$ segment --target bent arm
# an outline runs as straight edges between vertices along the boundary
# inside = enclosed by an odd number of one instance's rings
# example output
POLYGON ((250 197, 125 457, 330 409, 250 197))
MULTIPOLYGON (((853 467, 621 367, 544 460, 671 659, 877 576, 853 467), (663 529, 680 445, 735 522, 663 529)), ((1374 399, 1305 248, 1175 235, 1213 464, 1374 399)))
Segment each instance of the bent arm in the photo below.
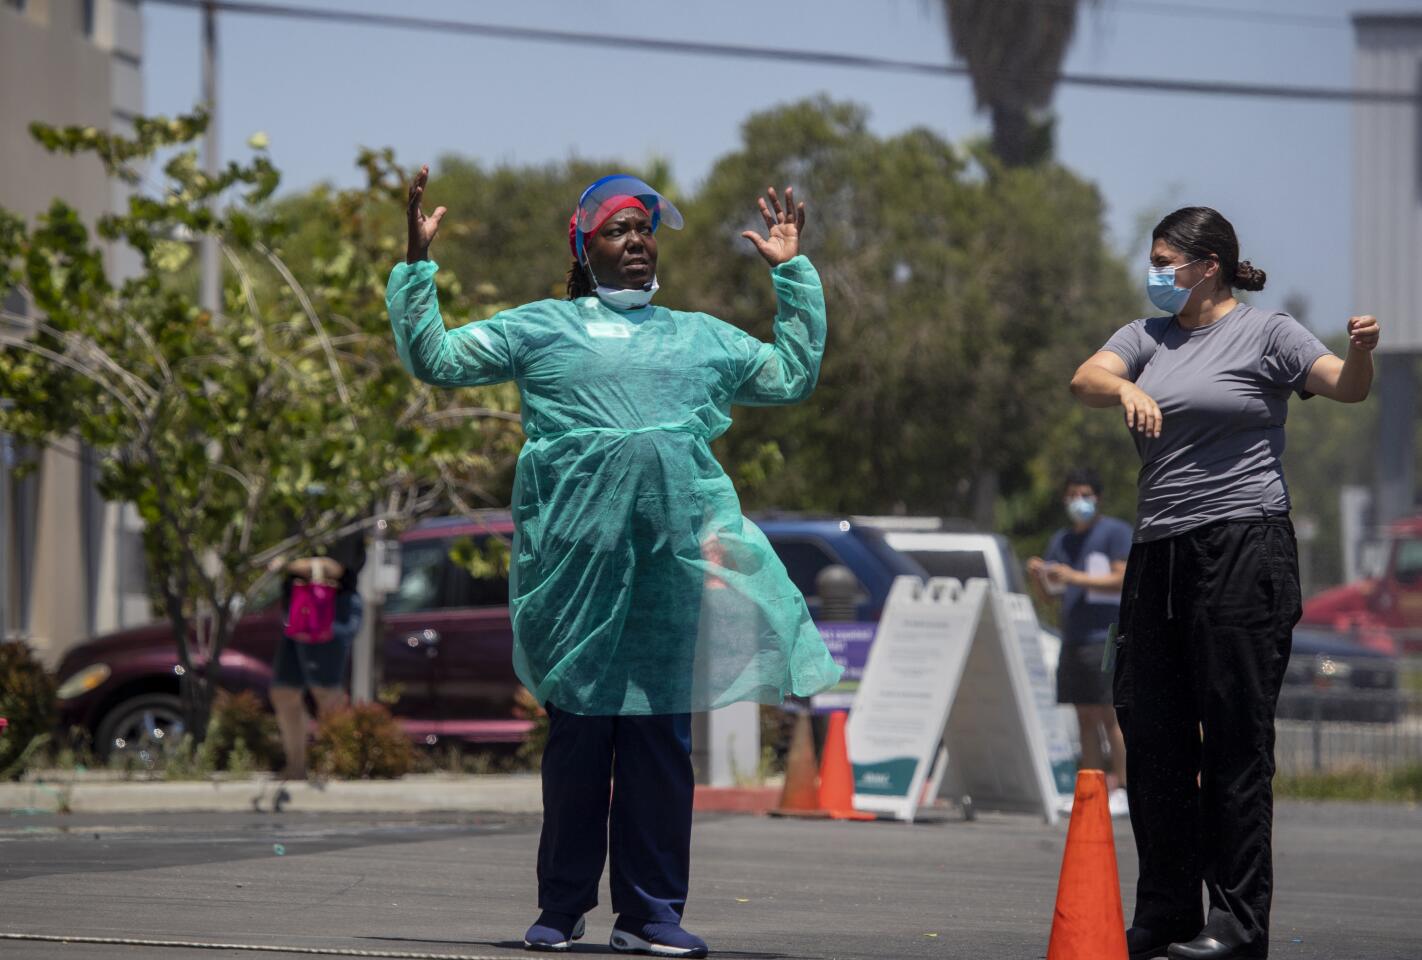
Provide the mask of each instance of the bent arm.
POLYGON ((1109 573, 1100 575, 1092 575, 1077 571, 1070 581, 1076 585, 1090 590, 1111 591, 1118 591, 1123 588, 1127 561, 1112 561, 1109 573))
POLYGON ((816 387, 824 348, 827 324, 823 290, 818 273, 807 257, 800 255, 773 268, 771 273, 778 304, 774 325, 774 344, 761 344, 747 360, 742 379, 733 396, 732 403, 746 405, 790 404, 806 399, 816 387))
POLYGON ((1370 393, 1374 372, 1372 357, 1369 351, 1350 347, 1345 360, 1329 354, 1319 357, 1310 368, 1305 385, 1307 392, 1345 403, 1356 403, 1365 400, 1370 393))
POLYGON ((399 357, 407 370, 422 381, 439 386, 451 387, 489 385, 512 379, 514 375, 512 355, 503 322, 498 318, 469 324, 447 331, 440 311, 434 277, 439 265, 428 259, 413 263, 399 263, 392 271, 387 285, 386 300, 399 357))
POLYGON ((1132 383, 1126 377, 1128 370, 1125 361, 1116 353, 1104 350, 1095 354, 1079 367, 1072 379, 1070 389, 1080 402, 1089 407, 1106 408, 1120 404, 1122 391, 1132 383))
POLYGON ((344 565, 328 557, 312 557, 293 560, 286 565, 285 572, 291 575, 307 580, 313 579, 315 564, 319 564, 322 579, 337 580, 345 573, 344 565))

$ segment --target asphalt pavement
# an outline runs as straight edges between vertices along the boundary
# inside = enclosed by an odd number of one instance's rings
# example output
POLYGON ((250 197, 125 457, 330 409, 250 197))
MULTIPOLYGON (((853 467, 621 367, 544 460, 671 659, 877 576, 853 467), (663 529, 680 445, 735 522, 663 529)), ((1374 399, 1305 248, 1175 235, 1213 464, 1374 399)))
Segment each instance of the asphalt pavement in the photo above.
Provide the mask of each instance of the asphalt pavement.
MULTIPOLYGON (((285 947, 350 955, 524 956, 518 940, 533 916, 537 817, 524 814, 189 813, 173 814, 12 815, 0 819, 0 934, 285 947)), ((808 822, 730 815, 700 815, 695 828, 692 894, 685 925, 709 939, 715 956, 749 960, 896 958, 1028 960, 1045 956, 1066 830, 1029 817, 984 815, 969 824, 950 817, 920 824, 808 822)), ((1398 807, 1285 804, 1277 811, 1274 957, 1284 960, 1419 960, 1422 956, 1422 810, 1398 807)), ((3 958, 212 960, 237 953, 211 948, 0 940, 3 958)), ((589 916, 589 935, 576 954, 610 954, 605 942, 613 919, 604 886, 603 904, 589 916)), ((1128 916, 1135 873, 1129 826, 1118 826, 1117 853, 1128 916)), ((266 951, 240 955, 275 958, 292 955, 266 951)))

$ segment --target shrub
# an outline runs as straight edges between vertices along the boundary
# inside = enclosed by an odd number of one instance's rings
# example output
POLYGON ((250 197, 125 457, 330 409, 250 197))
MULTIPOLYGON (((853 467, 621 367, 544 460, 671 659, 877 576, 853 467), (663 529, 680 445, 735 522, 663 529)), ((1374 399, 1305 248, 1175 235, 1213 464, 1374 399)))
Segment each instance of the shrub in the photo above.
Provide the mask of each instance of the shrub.
POLYGON ((312 770, 322 776, 353 779, 396 778, 410 772, 415 760, 414 749, 404 731, 385 706, 375 703, 366 703, 330 712, 320 720, 310 756, 312 770))
POLYGON ((519 686, 515 694, 515 702, 514 715, 520 719, 532 720, 534 725, 530 730, 527 738, 518 748, 516 755, 518 760, 535 770, 540 767, 543 753, 547 743, 550 722, 547 712, 537 701, 527 688, 519 686))
POLYGON ((257 696, 247 690, 234 694, 219 690, 216 696, 206 738, 201 749, 208 768, 239 774, 274 769, 283 753, 276 721, 257 696))
POLYGON ((523 755, 523 745, 489 744, 473 745, 450 741, 431 749, 421 749, 417 743, 414 772, 465 775, 509 774, 530 772, 537 770, 523 755))
POLYGON ((761 767, 763 776, 770 776, 784 773, 790 745, 796 721, 797 714, 783 706, 777 705, 761 705, 759 715, 761 750, 762 754, 761 767))
POLYGON ((1303 773, 1276 777, 1274 791, 1277 797, 1295 799, 1422 803, 1422 763, 1399 767, 1386 772, 1360 768, 1355 768, 1316 773, 1303 773))
POLYGON ((25 643, 16 641, 0 642, 0 717, 7 719, 7 726, 0 734, 0 779, 14 779, 20 776, 29 762, 48 741, 55 722, 55 685, 52 678, 25 643))
POLYGON ((156 775, 167 781, 194 780, 209 780, 215 772, 210 755, 196 744, 191 734, 185 734, 176 742, 165 741, 156 754, 132 756, 130 751, 124 751, 129 755, 119 761, 126 775, 146 770, 149 775, 156 775))

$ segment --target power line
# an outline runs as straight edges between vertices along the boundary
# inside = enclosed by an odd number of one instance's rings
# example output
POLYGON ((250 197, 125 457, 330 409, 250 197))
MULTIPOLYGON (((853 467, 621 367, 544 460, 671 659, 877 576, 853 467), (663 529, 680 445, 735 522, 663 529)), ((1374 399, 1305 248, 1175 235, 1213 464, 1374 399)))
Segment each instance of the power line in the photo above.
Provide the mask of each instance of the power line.
POLYGON ((1244 21, 1269 24, 1282 24, 1333 29, 1347 29, 1350 24, 1346 17, 1339 15, 1313 14, 1283 11, 1274 11, 1258 8, 1236 8, 1195 4, 1187 6, 1147 0, 1131 0, 1118 5, 1136 12, 1180 16, 1206 16, 1220 20, 1222 26, 1227 26, 1230 21, 1244 21))
MULTIPOLYGON (((964 65, 901 60, 828 51, 810 51, 697 41, 631 37, 623 35, 577 32, 349 11, 326 10, 282 4, 255 3, 238 0, 146 0, 151 4, 198 10, 206 8, 233 14, 412 30, 587 47, 592 46, 722 58, 760 60, 933 76, 970 77, 970 70, 964 65)), ((1401 104, 1422 107, 1422 95, 1412 92, 1208 81, 1174 80, 1062 72, 1054 77, 1062 85, 1128 91, 1360 103, 1401 104)))
MULTIPOLYGON (((1095 5, 1097 11, 1107 13, 1116 10, 1129 13, 1195 18, 1207 17, 1219 21, 1222 26, 1227 26, 1232 22, 1248 22, 1333 29, 1346 29, 1350 24, 1344 15, 1317 14, 1192 3, 1186 4, 1161 0, 1103 0, 1095 5)), ((1042 5, 1079 5, 1082 0, 1017 0, 1042 5)))

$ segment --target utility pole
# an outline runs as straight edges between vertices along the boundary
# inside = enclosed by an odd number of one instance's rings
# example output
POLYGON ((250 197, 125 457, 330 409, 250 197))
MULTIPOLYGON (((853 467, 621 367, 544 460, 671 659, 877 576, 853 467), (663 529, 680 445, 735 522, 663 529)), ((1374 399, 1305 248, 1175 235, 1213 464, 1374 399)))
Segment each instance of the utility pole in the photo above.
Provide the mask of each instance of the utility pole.
POLYGON ((1380 526, 1408 516, 1416 506, 1415 433, 1419 407, 1417 372, 1418 353, 1409 351, 1380 352, 1376 359, 1379 402, 1379 425, 1376 455, 1376 480, 1375 519, 1380 526))
MULTIPOLYGON (((8 638, 13 617, 10 588, 11 584, 12 531, 10 494, 12 461, 13 457, 11 435, 0 430, 0 642, 8 638)), ((13 406, 14 400, 0 398, 0 408, 8 412, 13 406)))
MULTIPOLYGON (((219 121, 217 87, 218 81, 217 11, 213 3, 209 2, 203 6, 203 58, 202 67, 203 99, 209 115, 208 125, 204 140, 204 171, 211 178, 216 179, 220 169, 218 134, 219 121)), ((217 238, 210 233, 201 238, 200 275, 200 306, 215 316, 219 313, 222 303, 222 279, 217 238)))

